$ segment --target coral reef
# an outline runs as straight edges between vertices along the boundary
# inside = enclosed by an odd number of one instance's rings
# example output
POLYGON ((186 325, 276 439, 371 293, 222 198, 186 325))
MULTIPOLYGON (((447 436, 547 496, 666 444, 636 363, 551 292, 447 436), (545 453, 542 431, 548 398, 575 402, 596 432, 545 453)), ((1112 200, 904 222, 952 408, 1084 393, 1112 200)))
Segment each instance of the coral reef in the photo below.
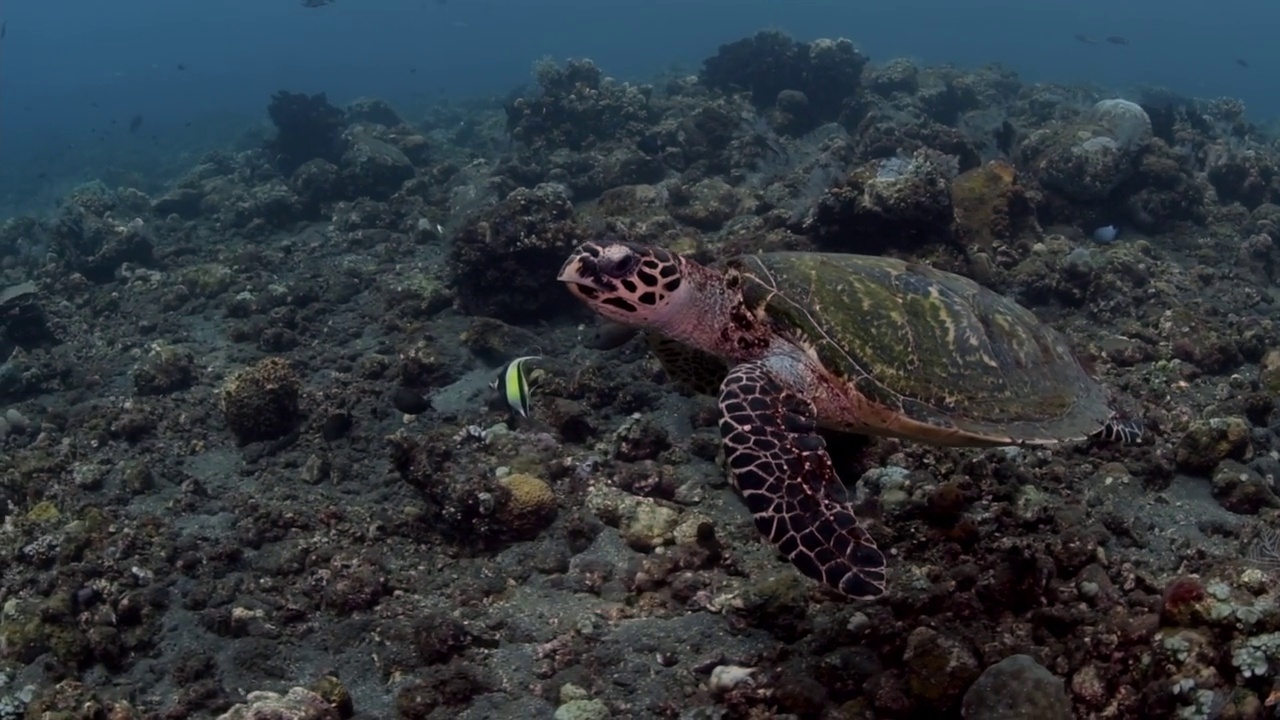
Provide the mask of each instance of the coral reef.
POLYGON ((150 229, 142 219, 118 220, 115 215, 131 211, 128 200, 98 184, 88 184, 75 190, 48 231, 48 239, 52 250, 69 268, 93 282, 102 283, 112 279, 125 262, 146 266, 153 263, 154 246, 150 229))
POLYGON ((1119 97, 1092 87, 1025 82, 1003 67, 935 67, 902 59, 872 63, 845 40, 798 41, 769 31, 721 47, 695 75, 674 71, 647 84, 615 82, 589 60, 537 64, 532 90, 408 111, 370 97, 336 109, 320 95, 274 95, 274 140, 204 154, 165 188, 115 180, 75 186, 48 216, 5 218, 0 230, 0 718, 695 718, 1265 718, 1275 707, 1280 676, 1280 326, 1273 313, 1280 268, 1280 144, 1233 99, 1198 100, 1147 87, 1119 97), (1147 424, 1143 443, 945 450, 893 438, 828 437, 834 463, 876 542, 893 556, 885 599, 844 602, 799 577, 761 542, 724 480, 716 401, 670 382, 634 329, 592 324, 554 278, 573 246, 603 234, 665 246, 707 263, 740 253, 783 250, 885 253, 967 274, 1017 300, 1061 332, 1124 410, 1147 424), (528 416, 518 415, 491 384, 512 359, 529 355, 528 416))
POLYGON ((722 45, 715 55, 705 59, 700 81, 709 88, 725 91, 748 91, 754 106, 761 110, 771 109, 776 115, 774 123, 792 134, 801 134, 825 122, 831 122, 839 117, 847 102, 857 94, 867 58, 847 39, 800 42, 778 31, 762 31, 754 36, 722 45))
POLYGON ((1105 100, 1098 103, 1083 121, 1046 128, 1033 133, 1019 146, 1020 163, 1033 168, 1045 188, 1075 202, 1086 203, 1104 201, 1136 172, 1138 160, 1152 136, 1150 120, 1138 105, 1122 100, 1105 100))
POLYGON ((459 305, 465 312, 510 321, 530 321, 558 308, 570 307, 564 293, 546 282, 546 278, 554 276, 569 251, 588 236, 578 223, 568 196, 560 186, 544 184, 530 190, 520 189, 514 191, 482 217, 473 220, 454 237, 451 261, 459 305))
POLYGON ((533 97, 512 99, 506 104, 507 130, 514 139, 535 149, 555 149, 584 150, 610 139, 636 138, 654 118, 654 111, 649 104, 652 88, 617 83, 605 77, 600 69, 590 60, 571 60, 562 67, 544 59, 534 68, 539 90, 533 97))
POLYGON ((265 148, 272 154, 279 169, 287 175, 308 161, 315 159, 336 162, 342 153, 341 137, 345 116, 341 110, 329 104, 324 93, 310 95, 280 91, 273 95, 267 113, 278 132, 265 148))
POLYGON ((958 168, 948 158, 937 153, 921 150, 908 159, 894 158, 868 163, 828 190, 815 206, 805 224, 820 246, 843 252, 880 254, 890 251, 907 252, 929 243, 950 240, 954 213, 951 184, 958 168))
POLYGON ((221 406, 228 427, 241 442, 272 440, 287 434, 297 424, 299 407, 300 383, 291 365, 283 358, 269 357, 228 377, 221 390, 221 406))

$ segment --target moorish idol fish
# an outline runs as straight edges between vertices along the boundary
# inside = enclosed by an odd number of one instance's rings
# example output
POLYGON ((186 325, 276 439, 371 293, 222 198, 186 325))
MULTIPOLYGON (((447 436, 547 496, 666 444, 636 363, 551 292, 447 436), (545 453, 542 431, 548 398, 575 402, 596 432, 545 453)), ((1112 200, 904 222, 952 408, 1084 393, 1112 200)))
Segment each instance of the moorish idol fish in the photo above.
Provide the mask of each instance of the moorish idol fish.
POLYGON ((490 388, 500 392, 504 398, 511 411, 522 417, 527 418, 530 411, 531 390, 524 367, 525 362, 538 359, 542 356, 522 356, 514 359, 507 364, 490 384, 490 388))

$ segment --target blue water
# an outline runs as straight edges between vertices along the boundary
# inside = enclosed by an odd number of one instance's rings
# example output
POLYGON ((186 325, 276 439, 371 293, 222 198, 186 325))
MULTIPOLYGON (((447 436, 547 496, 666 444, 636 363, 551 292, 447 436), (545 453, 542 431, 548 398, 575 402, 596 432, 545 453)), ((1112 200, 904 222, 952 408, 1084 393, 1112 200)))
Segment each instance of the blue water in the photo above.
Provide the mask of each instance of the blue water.
POLYGON ((928 62, 974 66, 997 60, 1015 69, 1027 80, 1084 81, 1112 87, 1157 83, 1196 97, 1242 97, 1257 121, 1280 115, 1280 96, 1268 91, 1280 66, 1280 45, 1269 41, 1280 23, 1280 3, 1275 0, 1097 0, 1024 2, 1009 0, 875 0, 447 0, 344 0, 316 9, 288 0, 2 0, 0 14, 9 27, 0 47, 0 189, 50 169, 63 173, 82 156, 96 164, 125 163, 134 152, 176 152, 197 137, 207 141, 263 116, 271 92, 325 92, 338 103, 368 94, 408 105, 434 98, 502 94, 529 79, 531 63, 541 57, 591 57, 615 78, 645 78, 678 62, 691 71, 719 45, 767 27, 785 30, 799 38, 849 36, 877 63, 902 55, 928 62), (1072 38, 1078 32, 1093 38, 1122 35, 1131 45, 1083 44, 1072 38), (133 114, 143 114, 144 128, 131 135, 126 128, 133 114))

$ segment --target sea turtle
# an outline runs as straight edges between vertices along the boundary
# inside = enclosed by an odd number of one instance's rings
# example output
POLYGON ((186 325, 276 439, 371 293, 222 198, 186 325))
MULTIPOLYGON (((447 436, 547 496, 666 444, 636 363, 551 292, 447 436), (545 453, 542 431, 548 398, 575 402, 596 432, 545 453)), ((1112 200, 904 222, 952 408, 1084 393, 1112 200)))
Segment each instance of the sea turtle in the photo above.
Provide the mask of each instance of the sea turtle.
POLYGON ((1016 303, 961 276, 889 257, 797 252, 744 255, 708 267, 664 249, 607 239, 580 245, 563 266, 557 278, 602 317, 646 330, 670 377, 720 397, 720 432, 732 480, 760 530, 801 572, 853 598, 873 598, 885 592, 885 558, 856 517, 817 428, 890 436, 939 445, 983 447, 1050 444, 1096 436, 1123 441, 1137 440, 1139 425, 1114 419, 1106 390, 1087 374, 1062 337, 1016 303))

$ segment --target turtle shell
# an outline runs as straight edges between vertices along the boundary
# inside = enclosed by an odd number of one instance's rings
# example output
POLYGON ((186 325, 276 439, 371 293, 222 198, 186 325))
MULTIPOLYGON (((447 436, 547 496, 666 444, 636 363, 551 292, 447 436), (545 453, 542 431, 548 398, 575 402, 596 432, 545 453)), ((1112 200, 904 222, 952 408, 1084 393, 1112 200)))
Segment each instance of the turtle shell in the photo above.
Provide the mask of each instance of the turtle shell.
POLYGON ((809 351, 862 409, 848 428, 948 444, 1011 444, 1052 442, 1086 437, 1102 428, 1112 414, 1106 389, 1088 375, 1062 336, 1017 303, 964 277, 892 258, 855 255, 789 252, 744 256, 728 261, 728 269, 739 271, 746 303, 763 314, 778 334, 809 351))

